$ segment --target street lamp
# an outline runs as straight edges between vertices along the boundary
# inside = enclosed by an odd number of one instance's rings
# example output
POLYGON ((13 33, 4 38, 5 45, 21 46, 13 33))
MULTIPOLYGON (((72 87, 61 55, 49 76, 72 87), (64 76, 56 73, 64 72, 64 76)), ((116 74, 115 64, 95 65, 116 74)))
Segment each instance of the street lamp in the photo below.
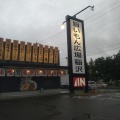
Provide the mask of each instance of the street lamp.
MULTIPOLYGON (((88 8, 90 7, 93 12, 94 10, 94 5, 92 6, 88 6, 80 11, 74 15, 72 16, 76 18, 76 15, 80 14, 82 12, 88 8)), ((64 26, 64 23, 67 21, 64 21, 61 25, 61 29, 62 29, 66 28, 64 26)))
POLYGON ((90 7, 92 11, 93 9, 94 11, 94 6, 87 6, 87 7, 83 9, 74 15, 72 16, 67 15, 66 17, 66 21, 65 20, 62 24, 62 28, 61 26, 62 30, 64 28, 63 26, 65 22, 68 24, 66 24, 67 26, 67 41, 68 57, 68 62, 69 78, 69 87, 70 93, 74 93, 74 87, 85 87, 85 92, 89 91, 88 90, 88 86, 87 73, 86 54, 85 45, 84 26, 84 22, 83 21, 76 18, 76 14, 77 15, 85 10, 90 7))

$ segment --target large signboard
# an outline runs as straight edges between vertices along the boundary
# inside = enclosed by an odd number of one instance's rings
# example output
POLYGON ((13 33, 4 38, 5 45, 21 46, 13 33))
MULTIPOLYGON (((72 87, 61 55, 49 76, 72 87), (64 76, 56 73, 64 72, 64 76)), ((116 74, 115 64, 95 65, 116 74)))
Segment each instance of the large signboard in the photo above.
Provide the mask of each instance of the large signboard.
POLYGON ((12 60, 16 60, 17 62, 18 58, 18 40, 14 40, 13 42, 12 51, 12 60))
POLYGON ((0 60, 4 59, 3 58, 3 38, 0 38, 0 60))
POLYGON ((68 16, 66 17, 67 27, 67 36, 68 52, 68 59, 69 67, 68 65, 69 73, 69 80, 70 88, 70 92, 73 92, 74 91, 74 87, 81 87, 85 86, 86 82, 86 66, 85 68, 86 64, 86 60, 85 47, 84 30, 84 23, 83 21, 76 18, 74 17, 68 16))
POLYGON ((24 41, 20 41, 20 48, 19 53, 20 51, 19 56, 19 61, 24 61, 25 59, 25 42, 24 41))
POLYGON ((82 23, 71 19, 70 21, 71 29, 71 41, 72 55, 72 65, 73 73, 78 74, 85 74, 85 67, 84 56, 83 41, 83 36, 82 31, 83 33, 82 28, 82 23))
POLYGON ((10 60, 11 54, 11 40, 10 39, 6 39, 5 43, 5 47, 4 60, 10 60))
POLYGON ((31 55, 32 47, 32 43, 28 42, 27 41, 26 52, 26 62, 31 62, 31 55))
POLYGON ((0 38, 0 60, 11 60, 11 63, 13 60, 15 64, 16 61, 25 62, 35 62, 39 64, 40 63, 45 64, 43 63, 48 64, 54 64, 58 65, 59 63, 59 58, 58 47, 56 47, 45 45, 44 48, 42 44, 34 43, 33 46, 31 42, 27 42, 27 44, 25 44, 25 41, 20 41, 20 44, 18 40, 13 40, 12 44, 11 41, 11 39, 6 39, 5 43, 3 40, 3 38, 0 38))

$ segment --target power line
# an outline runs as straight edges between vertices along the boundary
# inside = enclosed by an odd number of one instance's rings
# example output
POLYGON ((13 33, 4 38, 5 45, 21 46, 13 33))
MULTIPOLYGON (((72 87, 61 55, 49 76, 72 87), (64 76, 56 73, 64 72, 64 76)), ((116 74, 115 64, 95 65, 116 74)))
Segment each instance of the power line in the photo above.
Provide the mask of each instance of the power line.
MULTIPOLYGON (((103 13, 101 11, 104 11, 106 9, 110 8, 114 6, 109 7, 110 5, 115 5, 117 4, 120 3, 120 1, 116 1, 96 13, 92 15, 93 17, 91 17, 91 19, 94 18, 96 15, 98 15, 98 14, 103 13)), ((59 32, 49 37, 42 40, 43 42, 45 40, 47 41, 46 39, 52 39, 58 37, 59 35, 61 36, 61 35, 63 35, 63 33, 65 33, 65 31, 59 32), (61 34, 61 35, 60 34, 61 34)), ((116 8, 113 9, 108 11, 107 13, 105 13, 100 16, 88 22, 88 23, 85 24, 91 23, 90 22, 92 21, 99 18, 100 17, 117 8, 117 7, 119 7, 118 5, 116 8)), ((88 18, 86 18, 86 20, 89 18, 90 16, 88 18)), ((85 21, 86 22, 86 21, 85 21)), ((40 42, 41 42, 41 41, 40 42)))
POLYGON ((86 56, 90 56, 101 53, 106 52, 117 49, 120 49, 120 45, 119 47, 110 49, 108 50, 101 51, 96 53, 93 53, 86 56))
POLYGON ((86 23, 87 24, 103 16, 111 11, 112 11, 118 8, 119 6, 120 8, 120 5, 116 7, 109 11, 108 11, 105 13, 101 15, 94 19, 93 19, 86 23))
POLYGON ((111 4, 110 4, 96 13, 92 15, 91 15, 83 20, 86 20, 90 18, 91 20, 91 16, 92 17, 96 16, 102 13, 103 11, 104 13, 104 10, 108 9, 119 3, 120 3, 120 1, 116 1, 114 2, 111 4), (110 6, 110 7, 109 8, 109 6, 110 6))
POLYGON ((114 44, 106 46, 96 49, 90 50, 92 51, 88 50, 87 49, 88 52, 86 53, 92 52, 97 50, 101 50, 105 48, 107 48, 111 46, 111 47, 114 46, 119 45, 120 43, 115 43, 117 44, 114 44))

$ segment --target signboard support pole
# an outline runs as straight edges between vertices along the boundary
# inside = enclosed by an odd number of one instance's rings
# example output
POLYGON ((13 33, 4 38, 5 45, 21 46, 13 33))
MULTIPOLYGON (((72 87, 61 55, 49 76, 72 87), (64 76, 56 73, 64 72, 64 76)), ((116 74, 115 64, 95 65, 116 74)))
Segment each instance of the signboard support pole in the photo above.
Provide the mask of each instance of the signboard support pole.
POLYGON ((71 49, 70 45, 71 47, 71 41, 70 43, 71 38, 70 33, 70 22, 69 18, 70 20, 69 16, 66 16, 67 32, 67 42, 68 56, 68 64, 69 78, 69 89, 70 93, 73 93, 74 91, 73 83, 72 76, 72 54, 71 51, 72 53, 71 49))

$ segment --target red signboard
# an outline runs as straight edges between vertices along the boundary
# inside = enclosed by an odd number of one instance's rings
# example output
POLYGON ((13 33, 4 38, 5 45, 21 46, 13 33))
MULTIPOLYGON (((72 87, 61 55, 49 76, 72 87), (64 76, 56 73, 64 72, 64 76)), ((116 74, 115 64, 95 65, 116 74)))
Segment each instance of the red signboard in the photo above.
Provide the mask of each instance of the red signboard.
POLYGON ((85 77, 73 77, 73 81, 74 87, 85 87, 85 77))

